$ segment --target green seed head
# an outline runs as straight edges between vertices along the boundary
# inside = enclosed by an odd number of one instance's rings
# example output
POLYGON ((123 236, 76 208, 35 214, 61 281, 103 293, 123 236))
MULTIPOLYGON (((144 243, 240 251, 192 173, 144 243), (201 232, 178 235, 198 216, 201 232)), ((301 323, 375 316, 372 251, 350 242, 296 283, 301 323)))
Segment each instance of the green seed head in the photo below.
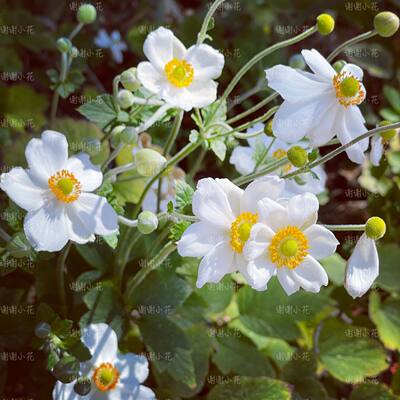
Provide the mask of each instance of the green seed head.
POLYGON ((77 19, 79 23, 84 24, 89 24, 93 23, 96 19, 97 14, 96 9, 93 5, 89 4, 84 4, 79 7, 79 8, 77 12, 77 19))
POLYGON ((317 25, 318 31, 322 36, 329 35, 334 29, 335 25, 335 21, 333 17, 331 15, 324 13, 325 14, 320 14, 317 18, 317 25))
POLYGON ((381 239, 385 234, 386 232, 386 225, 384 220, 379 217, 373 217, 369 219, 368 220, 366 224, 365 231, 365 232, 368 238, 375 240, 381 239))
POLYGON ((267 124, 266 124, 264 128, 264 132, 267 136, 271 137, 275 137, 274 136, 272 128, 272 123, 273 119, 269 120, 267 124))
POLYGON ((238 231, 240 239, 242 242, 246 242, 249 239, 251 230, 253 225, 251 223, 247 222, 244 222, 239 226, 238 231))
POLYGON ((298 251, 298 244, 296 240, 292 239, 289 239, 287 240, 281 244, 280 248, 280 252, 286 257, 292 257, 296 255, 298 251))
POLYGON ((359 90, 360 85, 358 81, 355 77, 351 76, 350 77, 346 77, 340 84, 340 89, 341 93, 344 97, 348 97, 350 98, 356 96, 359 90))
POLYGON ((69 178, 63 178, 58 181, 57 186, 63 193, 67 196, 71 193, 74 187, 74 185, 73 181, 69 178))
POLYGON ((308 154, 306 150, 299 146, 293 146, 288 150, 287 155, 288 158, 292 165, 296 167, 302 167, 307 164, 308 160, 308 154))
POLYGON ((395 14, 391 12, 385 11, 386 12, 381 12, 375 16, 374 21, 374 27, 375 29, 381 37, 390 37, 394 35, 398 31, 399 27, 399 17, 395 14))

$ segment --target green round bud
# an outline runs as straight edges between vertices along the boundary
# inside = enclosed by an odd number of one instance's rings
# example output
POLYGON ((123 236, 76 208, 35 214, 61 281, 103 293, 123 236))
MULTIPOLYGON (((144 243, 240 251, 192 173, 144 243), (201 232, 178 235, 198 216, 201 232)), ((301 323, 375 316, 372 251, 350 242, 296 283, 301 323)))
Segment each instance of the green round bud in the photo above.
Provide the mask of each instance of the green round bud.
POLYGON ((77 58, 79 55, 79 51, 74 45, 70 50, 70 54, 71 58, 77 58))
POLYGON ((158 219, 156 215, 153 212, 149 211, 144 211, 139 214, 138 219, 138 229, 141 233, 146 235, 151 233, 155 231, 157 229, 158 225, 158 219))
POLYGON ((146 177, 150 177, 159 172, 166 162, 166 158, 156 151, 151 149, 140 149, 135 155, 135 163, 137 170, 139 174, 146 177))
POLYGON ((72 45, 71 41, 67 38, 62 37, 64 38, 59 38, 57 41, 57 46, 58 50, 62 53, 66 53, 70 51, 72 47, 72 45))
MULTIPOLYGON (((384 140, 389 141, 395 137, 397 133, 397 129, 391 129, 380 133, 380 135, 384 140)), ((391 122, 384 120, 385 121, 381 121, 378 125, 378 127, 386 126, 391 124, 391 122)))
POLYGON ((90 379, 86 377, 83 377, 78 379, 73 388, 75 392, 76 393, 81 396, 85 396, 89 394, 91 390, 91 383, 90 379))
POLYGON ((137 133, 137 129, 133 127, 126 127, 120 134, 120 138, 121 142, 127 145, 132 145, 137 143, 138 134, 137 133))
POLYGON ((386 11, 378 13, 375 17, 373 23, 375 29, 381 37, 390 37, 394 35, 398 31, 399 27, 399 17, 395 14, 391 12, 386 11))
POLYGON ((96 9, 93 5, 89 4, 84 4, 79 7, 79 8, 77 12, 77 19, 79 23, 84 24, 89 24, 93 23, 96 19, 97 13, 96 9))
POLYGON ((289 60, 289 65, 290 67, 298 69, 303 70, 306 68, 306 64, 304 58, 301 54, 295 54, 291 56, 289 60))
POLYGON ((141 84, 137 77, 137 69, 133 67, 121 73, 120 80, 120 81, 124 88, 131 91, 135 91, 139 89, 141 85, 141 84))
POLYGON ((317 28, 319 33, 324 36, 330 34, 334 29, 335 25, 335 21, 333 17, 331 15, 324 13, 325 14, 320 14, 317 18, 317 28))
POLYGON ((48 323, 44 322, 41 322, 37 324, 35 328, 35 335, 39 338, 43 339, 47 337, 51 332, 51 327, 48 323))
POLYGON ((273 120, 271 120, 273 119, 269 120, 267 124, 265 124, 264 131, 265 134, 270 137, 274 137, 274 134, 272 128, 272 124, 273 120))
POLYGON ((339 60, 335 62, 332 66, 337 73, 340 73, 343 68, 347 63, 347 62, 343 60, 339 60))
POLYGON ((373 217, 369 219, 368 219, 366 223, 365 232, 368 238, 375 240, 381 239, 385 234, 386 232, 386 225, 384 220, 379 217, 373 217))
POLYGON ((287 156, 291 164, 296 167, 302 167, 307 164, 308 160, 308 155, 307 151, 303 148, 299 146, 292 146, 287 152, 287 156))
POLYGON ((134 98, 133 94, 130 91, 123 89, 121 90, 120 90, 117 96, 117 100, 120 107, 124 109, 131 107, 134 103, 134 98))

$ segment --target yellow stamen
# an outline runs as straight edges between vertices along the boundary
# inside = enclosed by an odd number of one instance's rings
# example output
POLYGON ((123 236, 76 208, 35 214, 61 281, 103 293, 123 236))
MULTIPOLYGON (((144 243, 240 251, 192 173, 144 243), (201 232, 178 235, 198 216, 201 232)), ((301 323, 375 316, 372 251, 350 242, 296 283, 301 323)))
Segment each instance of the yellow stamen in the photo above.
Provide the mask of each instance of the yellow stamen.
POLYGON ((62 202, 69 203, 73 202, 77 200, 81 192, 81 185, 77 178, 74 175, 74 174, 66 170, 61 170, 49 178, 48 183, 49 187, 57 199, 62 202))
MULTIPOLYGON (((287 155, 287 151, 286 151, 282 149, 278 149, 273 152, 272 156, 277 160, 281 159, 287 155)), ((292 168, 292 167, 291 163, 286 163, 282 168, 285 173, 289 173, 292 168)))
POLYGON ((167 78, 170 83, 179 88, 188 87, 192 82, 194 78, 194 70, 193 66, 184 60, 179 60, 175 58, 166 64, 164 70, 167 78))
POLYGON ((334 76, 333 81, 333 85, 335 89, 337 98, 340 104, 346 107, 353 105, 359 105, 365 99, 365 94, 359 81, 359 80, 347 72, 340 72, 334 76))
POLYGON ((243 253, 243 248, 245 244, 249 238, 252 226, 257 222, 258 218, 258 214, 254 214, 249 212, 244 212, 238 216, 231 226, 231 239, 230 243, 231 247, 235 252, 239 253, 243 253))
POLYGON ((294 226, 289 226, 278 231, 274 236, 268 249, 271 261, 279 268, 286 266, 291 269, 295 269, 303 260, 307 255, 309 246, 307 237, 304 234, 300 229, 294 226))
POLYGON ((114 389, 118 382, 120 374, 117 368, 116 368, 110 363, 102 363, 99 367, 95 369, 92 379, 99 390, 103 392, 108 391, 114 389))

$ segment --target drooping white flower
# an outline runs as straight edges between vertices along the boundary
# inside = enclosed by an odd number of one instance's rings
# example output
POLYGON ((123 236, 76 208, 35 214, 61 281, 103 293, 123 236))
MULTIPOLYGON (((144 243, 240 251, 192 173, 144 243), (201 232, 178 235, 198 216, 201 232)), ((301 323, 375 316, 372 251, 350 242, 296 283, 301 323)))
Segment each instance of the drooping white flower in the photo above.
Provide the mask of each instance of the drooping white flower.
POLYGON ((85 396, 81 396, 75 393, 74 388, 76 381, 68 384, 64 384, 58 380, 53 391, 53 400, 78 400, 83 398, 89 400, 152 400, 156 397, 151 389, 140 384, 147 379, 149 372, 147 358, 131 353, 122 354, 118 352, 118 341, 116 333, 106 324, 100 323, 98 324, 92 324, 84 328, 81 340, 89 349, 93 357, 88 361, 81 363, 80 368, 81 376, 86 376, 91 381, 91 390, 89 394, 85 396))
POLYGON ((109 35, 104 29, 100 29, 94 41, 98 47, 106 49, 110 49, 113 57, 116 63, 121 64, 123 61, 123 51, 127 51, 127 44, 121 39, 121 35, 119 31, 115 30, 109 35))
POLYGON ((355 247, 352 254, 347 262, 344 285, 348 293, 354 298, 363 296, 370 288, 379 274, 379 258, 376 246, 375 241, 383 237, 386 231, 386 224, 380 217, 372 217, 367 221, 366 226, 365 233, 362 234, 355 247))
POLYGON ((3 173, 0 178, 0 186, 17 205, 28 212, 24 220, 24 231, 29 241, 37 251, 60 251, 69 240, 82 244, 94 240, 94 234, 103 235, 109 235, 115 233, 118 229, 117 215, 104 197, 91 193, 101 185, 103 177, 100 168, 92 164, 88 154, 81 153, 68 158, 68 144, 64 135, 54 131, 45 131, 40 138, 31 139, 26 148, 25 153, 28 165, 26 170, 20 167, 13 168, 9 173, 3 173))
MULTIPOLYGON (((310 139, 311 145, 317 147, 324 145, 336 135, 342 144, 346 144, 366 132, 365 120, 357 106, 365 100, 366 90, 362 83, 363 73, 362 69, 352 64, 346 64, 338 74, 325 58, 318 51, 314 50, 303 50, 302 55, 313 73, 305 72, 281 65, 276 66, 266 70, 268 85, 279 93, 285 100, 274 117, 273 124, 273 130, 276 136, 286 142, 296 142, 306 136, 310 139)), ((367 149, 369 142, 367 138, 346 149, 348 157, 354 162, 360 164, 364 161, 364 153, 367 149)))
POLYGON ((217 283, 227 274, 238 271, 242 274, 251 285, 256 285, 257 277, 246 269, 246 261, 243 255, 243 248, 250 234, 252 227, 258 220, 257 201, 265 197, 275 199, 280 198, 285 186, 284 180, 272 176, 253 181, 244 191, 226 179, 217 179, 207 178, 199 181, 192 202, 193 214, 201 220, 189 226, 178 243, 178 253, 182 256, 202 258, 199 266, 197 286, 201 287, 206 283, 217 283))
POLYGON ((253 226, 249 239, 245 245, 243 252, 247 262, 247 272, 254 277, 252 287, 257 290, 265 290, 271 277, 276 275, 285 292, 290 295, 302 288, 307 291, 319 292, 322 285, 326 286, 328 282, 328 276, 324 269, 317 260, 327 257, 335 252, 338 242, 335 237, 328 229, 316 224, 319 205, 317 197, 310 193, 293 196, 290 200, 282 199, 276 201, 266 198, 258 201, 258 208, 259 222, 253 226))
POLYGON ((371 142, 370 160, 373 166, 379 166, 382 157, 384 152, 384 148, 383 139, 380 135, 376 135, 372 137, 371 142))
POLYGON ((192 46, 188 49, 178 40, 170 30, 160 27, 148 35, 144 44, 144 53, 150 62, 141 62, 138 66, 138 77, 144 87, 174 107, 189 111, 194 107, 205 107, 215 101, 217 96, 217 84, 214 80, 221 75, 224 64, 224 56, 219 52, 208 45, 202 44, 192 46))
MULTIPOLYGON (((234 149, 230 158, 230 163, 233 164, 238 172, 243 175, 247 175, 254 172, 257 166, 257 162, 260 157, 270 161, 279 159, 286 156, 287 152, 291 145, 275 137, 275 139, 264 134, 254 137, 249 137, 247 140, 249 146, 238 146, 234 149)), ((299 180, 290 179, 286 181, 286 187, 283 197, 290 197, 290 195, 308 192, 319 194, 324 191, 327 177, 323 167, 318 166, 312 170, 316 176, 309 173, 299 175, 299 180)), ((258 123, 248 129, 246 133, 250 135, 264 130, 264 124, 258 123)), ((282 168, 284 173, 297 169, 289 163, 282 168)), ((306 149, 309 143, 302 141, 297 144, 306 149)), ((270 174, 276 175, 282 171, 278 170, 270 174)))

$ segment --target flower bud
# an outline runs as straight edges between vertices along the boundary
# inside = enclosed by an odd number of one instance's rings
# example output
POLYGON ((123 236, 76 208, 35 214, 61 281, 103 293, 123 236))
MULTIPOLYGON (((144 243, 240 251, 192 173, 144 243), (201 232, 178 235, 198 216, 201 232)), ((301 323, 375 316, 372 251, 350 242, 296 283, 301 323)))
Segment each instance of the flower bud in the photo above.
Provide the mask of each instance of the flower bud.
POLYGON ((332 66, 337 73, 341 73, 340 72, 347 63, 345 63, 347 62, 343 60, 339 60, 335 62, 332 66))
POLYGON ((292 165, 296 167, 302 167, 307 164, 308 160, 308 155, 306 150, 299 146, 293 146, 288 150, 287 155, 288 158, 292 165))
POLYGON ((375 17, 373 23, 375 29, 381 37, 390 37, 394 35, 398 31, 399 27, 399 17, 395 14, 391 12, 386 11, 378 13, 375 17))
POLYGON ((120 81, 124 88, 131 91, 135 91, 139 89, 141 85, 141 84, 137 77, 137 69, 133 67, 132 67, 122 73, 120 77, 120 81))
POLYGON ((71 58, 77 58, 79 55, 79 51, 74 45, 70 50, 70 54, 71 58))
POLYGON ((90 393, 91 389, 91 381, 87 377, 83 377, 78 379, 73 388, 75 392, 76 393, 81 396, 85 396, 90 393))
POLYGON ((302 55, 300 54, 295 54, 291 56, 289 60, 289 65, 290 67, 298 69, 303 70, 306 68, 306 64, 304 59, 302 55))
POLYGON ((329 35, 334 29, 335 25, 335 21, 333 17, 331 15, 324 13, 325 14, 320 14, 317 18, 317 25, 318 31, 322 36, 329 35))
POLYGON ((138 219, 138 229, 141 233, 146 235, 151 233, 157 229, 158 225, 158 219, 156 215, 153 212, 149 211, 144 211, 139 214, 138 219))
POLYGON ((275 137, 274 136, 272 128, 272 123, 273 119, 269 120, 267 124, 266 124, 264 128, 264 132, 267 136, 271 137, 275 137))
MULTIPOLYGON (((380 135, 385 141, 389 141, 395 137, 397 133, 397 129, 389 129, 389 130, 381 132, 380 135)), ((391 125, 391 122, 384 120, 379 123, 378 126, 379 127, 390 125, 391 125)))
POLYGON ((51 327, 48 323, 44 322, 41 322, 37 324, 35 328, 35 335, 39 338, 43 339, 47 337, 50 333, 51 331, 51 327))
POLYGON ((365 232, 368 238, 375 240, 381 239, 385 234, 386 232, 386 225, 384 220, 379 217, 373 217, 369 219, 368 219, 366 223, 365 232))
POLYGON ((97 14, 96 9, 93 5, 89 4, 84 4, 79 7, 79 8, 77 12, 77 19, 79 23, 84 24, 89 24, 93 23, 96 19, 97 14))
POLYGON ((120 90, 117 96, 117 100, 120 107, 124 109, 128 108, 132 106, 134 102, 134 97, 132 93, 130 91, 123 89, 124 90, 120 90))
POLYGON ((132 127, 126 127, 120 134, 120 138, 121 142, 127 145, 132 145, 137 143, 137 140, 138 136, 136 128, 132 127))
POLYGON ((58 50, 62 53, 66 53, 70 51, 72 47, 72 45, 71 41, 67 38, 62 37, 57 40, 57 46, 58 50))
POLYGON ((166 162, 166 158, 156 151, 151 149, 140 149, 135 155, 135 162, 137 170, 139 174, 146 177, 150 177, 159 172, 166 162))

